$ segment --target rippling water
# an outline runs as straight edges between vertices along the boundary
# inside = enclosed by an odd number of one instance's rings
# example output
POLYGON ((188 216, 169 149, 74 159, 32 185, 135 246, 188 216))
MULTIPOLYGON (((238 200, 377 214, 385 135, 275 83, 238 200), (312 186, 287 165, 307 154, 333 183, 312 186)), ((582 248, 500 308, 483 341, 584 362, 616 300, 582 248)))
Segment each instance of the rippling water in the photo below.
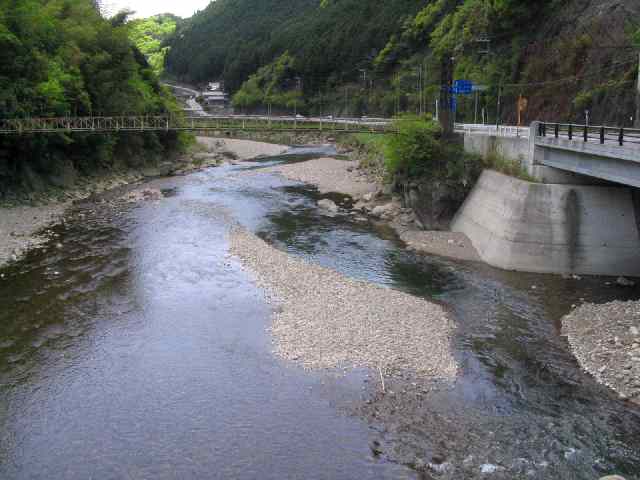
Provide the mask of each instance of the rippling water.
POLYGON ((46 248, 5 269, 0 285, 0 471, 1 478, 414 478, 416 473, 371 452, 372 440, 399 445, 391 456, 404 461, 419 450, 423 456, 437 453, 467 478, 478 475, 482 464, 490 463, 527 478, 592 478, 600 472, 618 471, 632 478, 640 472, 640 419, 638 409, 620 401, 580 371, 558 332, 558 318, 582 298, 598 301, 624 297, 637 298, 639 291, 604 286, 604 279, 564 280, 558 278, 500 272, 484 266, 458 263, 405 251, 388 229, 348 215, 325 216, 316 207, 317 191, 272 175, 236 175, 241 171, 296 157, 283 157, 237 166, 225 166, 184 177, 154 182, 167 193, 163 200, 132 205, 111 202, 81 205, 46 248), (439 391, 397 413, 385 434, 349 413, 363 400, 364 371, 343 378, 329 373, 308 373, 278 360, 270 352, 269 307, 234 259, 227 256, 225 232, 231 222, 240 222, 280 248, 351 275, 449 303, 458 325, 454 346, 464 371, 455 387, 439 391))

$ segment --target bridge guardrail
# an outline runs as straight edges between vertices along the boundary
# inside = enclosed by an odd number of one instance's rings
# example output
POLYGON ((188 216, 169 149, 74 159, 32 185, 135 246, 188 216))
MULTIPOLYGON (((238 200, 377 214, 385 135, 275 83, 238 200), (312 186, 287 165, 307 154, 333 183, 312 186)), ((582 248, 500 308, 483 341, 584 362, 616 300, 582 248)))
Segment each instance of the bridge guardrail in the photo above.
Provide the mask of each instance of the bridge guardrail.
POLYGON ((489 135, 494 135, 504 137, 515 137, 528 138, 530 134, 530 130, 529 127, 523 127, 500 125, 474 124, 467 124, 455 123, 455 130, 465 133, 479 133, 489 135))
POLYGON ((636 129, 620 127, 597 126, 573 124, 566 124, 541 122, 538 126, 538 130, 537 135, 541 137, 549 137, 579 141, 597 143, 603 145, 613 145, 640 148, 640 129, 636 129))

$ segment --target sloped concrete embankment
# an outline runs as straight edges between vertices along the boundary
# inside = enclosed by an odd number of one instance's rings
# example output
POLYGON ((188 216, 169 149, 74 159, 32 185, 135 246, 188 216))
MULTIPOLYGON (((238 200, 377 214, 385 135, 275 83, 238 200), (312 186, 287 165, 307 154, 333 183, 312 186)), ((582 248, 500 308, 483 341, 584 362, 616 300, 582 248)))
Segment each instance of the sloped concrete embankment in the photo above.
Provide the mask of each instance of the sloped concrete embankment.
POLYGON ((483 260, 491 265, 508 270, 547 273, 565 273, 640 276, 640 236, 632 189, 624 187, 541 184, 526 182, 491 171, 485 171, 452 222, 452 231, 465 233, 469 237, 483 260))

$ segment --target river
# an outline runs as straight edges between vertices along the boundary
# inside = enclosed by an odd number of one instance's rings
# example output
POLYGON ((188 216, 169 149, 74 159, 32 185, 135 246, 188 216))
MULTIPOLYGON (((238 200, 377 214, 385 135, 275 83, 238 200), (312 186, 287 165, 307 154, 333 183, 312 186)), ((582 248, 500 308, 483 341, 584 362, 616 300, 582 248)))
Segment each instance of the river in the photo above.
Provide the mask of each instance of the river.
POLYGON ((607 285, 602 277, 567 281, 558 277, 503 272, 484 266, 410 253, 384 225, 356 222, 349 215, 326 216, 315 206, 319 195, 313 188, 272 175, 238 176, 240 171, 304 158, 294 155, 214 168, 189 175, 151 182, 165 193, 163 200, 126 204, 115 200, 121 191, 78 206, 43 250, 38 250, 0 272, 0 314, 0 479, 249 478, 592 478, 614 471, 636 479, 640 473, 640 409, 622 401, 581 371, 559 334, 559 320, 576 302, 640 298, 640 290, 607 285), (416 392, 396 378, 391 387, 405 392, 382 396, 365 372, 308 372, 274 357, 269 333, 270 307, 237 260, 227 255, 226 231, 237 222, 283 250, 350 275, 448 304, 457 326, 453 347, 462 368, 457 384, 416 392))

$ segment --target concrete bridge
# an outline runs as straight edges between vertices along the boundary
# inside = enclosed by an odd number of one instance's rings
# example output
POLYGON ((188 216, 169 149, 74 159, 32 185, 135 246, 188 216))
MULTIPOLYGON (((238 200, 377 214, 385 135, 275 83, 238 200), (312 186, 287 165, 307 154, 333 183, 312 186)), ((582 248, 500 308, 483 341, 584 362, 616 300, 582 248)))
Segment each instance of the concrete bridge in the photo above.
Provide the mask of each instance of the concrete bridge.
POLYGON ((617 128, 537 123, 527 129, 484 127, 464 128, 466 150, 483 155, 499 155, 518 162, 538 182, 529 182, 489 171, 485 172, 452 223, 452 229, 468 235, 484 260, 497 267, 512 270, 551 273, 640 276, 640 186, 640 131, 617 128))
POLYGON ((635 187, 640 187, 640 130, 604 127, 535 123, 532 127, 532 137, 530 159, 532 172, 537 178, 546 179, 551 183, 553 179, 562 180, 558 173, 548 168, 635 187))

